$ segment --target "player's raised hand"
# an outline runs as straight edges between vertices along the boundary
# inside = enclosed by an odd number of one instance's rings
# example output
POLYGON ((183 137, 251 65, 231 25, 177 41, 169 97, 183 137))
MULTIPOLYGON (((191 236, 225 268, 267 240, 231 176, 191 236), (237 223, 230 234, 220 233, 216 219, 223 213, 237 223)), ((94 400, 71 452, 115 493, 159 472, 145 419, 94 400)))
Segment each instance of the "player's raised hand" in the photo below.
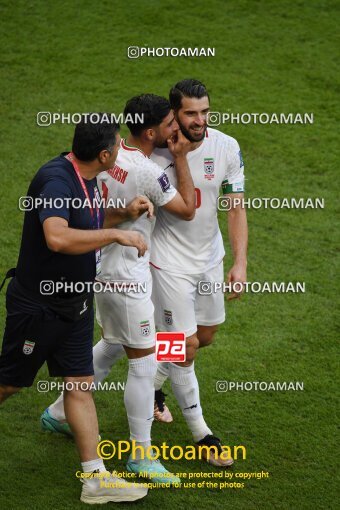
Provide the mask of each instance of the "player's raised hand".
MULTIPOLYGON (((243 265, 234 264, 234 265, 230 270, 227 275, 227 282, 232 289, 234 283, 238 283, 238 284, 246 282, 246 267, 243 265)), ((241 286, 237 284, 237 290, 232 291, 228 296, 226 300, 231 300, 236 298, 240 298, 244 290, 244 285, 242 288, 241 292, 239 291, 241 286)))
POLYGON ((138 196, 130 202, 127 207, 127 211, 129 219, 133 221, 137 219, 146 212, 148 213, 147 216, 148 218, 152 218, 154 213, 154 207, 151 201, 147 197, 143 196, 138 196))
POLYGON ((137 248, 138 252, 138 258, 144 255, 148 248, 144 238, 139 232, 133 231, 119 230, 117 237, 117 243, 125 246, 129 246, 137 248))
POLYGON ((180 130, 178 130, 174 135, 167 140, 168 146, 168 148, 170 152, 173 156, 173 158, 186 156, 186 155, 189 151, 191 147, 191 142, 184 136, 180 130))

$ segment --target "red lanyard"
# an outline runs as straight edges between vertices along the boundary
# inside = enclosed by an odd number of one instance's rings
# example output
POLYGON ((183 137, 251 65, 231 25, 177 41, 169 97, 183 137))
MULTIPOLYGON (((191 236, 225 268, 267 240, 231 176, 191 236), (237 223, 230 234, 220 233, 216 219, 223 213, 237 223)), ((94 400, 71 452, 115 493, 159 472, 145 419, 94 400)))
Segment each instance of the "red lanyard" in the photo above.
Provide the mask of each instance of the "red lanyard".
MULTIPOLYGON (((93 220, 94 216, 94 212, 93 208, 91 204, 91 200, 86 186, 82 177, 80 173, 79 168, 75 160, 74 159, 74 155, 71 151, 66 157, 71 163, 72 164, 74 169, 82 188, 89 205, 91 216, 93 220)), ((100 212, 97 202, 96 204, 96 210, 97 228, 100 229, 100 212)), ((94 190, 95 196, 96 201, 100 198, 98 190, 96 186, 95 186, 94 190)))

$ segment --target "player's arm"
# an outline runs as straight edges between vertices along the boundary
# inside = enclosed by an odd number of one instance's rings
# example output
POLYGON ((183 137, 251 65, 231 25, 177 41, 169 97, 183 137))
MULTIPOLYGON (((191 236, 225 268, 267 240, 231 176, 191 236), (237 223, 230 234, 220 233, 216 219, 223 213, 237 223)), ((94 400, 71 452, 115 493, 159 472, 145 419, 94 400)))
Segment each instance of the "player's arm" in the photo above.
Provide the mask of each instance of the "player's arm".
POLYGON ((85 230, 70 228, 69 223, 70 212, 67 199, 72 198, 72 192, 67 182, 59 176, 48 181, 41 191, 40 196, 48 200, 52 203, 55 198, 65 202, 63 207, 57 209, 54 207, 40 207, 39 212, 39 219, 42 225, 45 238, 48 248, 52 251, 65 254, 76 255, 83 254, 105 246, 113 242, 128 246, 137 247, 139 257, 143 255, 147 249, 144 238, 139 233, 128 231, 112 229, 85 230))
POLYGON ((154 208, 152 203, 147 197, 143 196, 138 196, 130 202, 126 208, 115 208, 111 207, 104 210, 105 214, 103 228, 105 229, 114 227, 119 224, 128 221, 134 221, 147 211, 149 219, 153 216, 154 208))
MULTIPOLYGON (((229 238, 232 250, 233 258, 233 265, 227 276, 227 282, 232 284, 234 282, 246 282, 247 274, 247 257, 248 231, 246 211, 242 203, 244 193, 234 193, 225 195, 230 199, 230 209, 228 212, 228 228, 229 238)), ((233 292, 228 297, 229 300, 239 297, 241 294, 233 292)))
MULTIPOLYGON (((227 283, 241 282, 242 283, 246 282, 247 258, 248 231, 246 213, 243 203, 244 191, 244 165, 239 145, 237 141, 233 138, 229 139, 226 153, 226 171, 222 187, 223 193, 230 201, 230 207, 228 213, 228 231, 233 257, 233 265, 227 275, 227 283)), ((232 299, 240 297, 241 293, 232 292, 227 299, 232 299)))
POLYGON ((69 228, 67 220, 61 217, 47 217, 43 223, 43 229, 46 242, 48 247, 51 251, 71 255, 78 255, 87 253, 103 247, 114 242, 126 246, 136 247, 138 251, 138 256, 143 256, 147 248, 145 241, 142 235, 138 232, 113 229, 85 230, 69 228))
POLYGON ((174 159, 177 179, 177 193, 173 199, 165 205, 163 207, 169 212, 185 220, 189 221, 193 219, 195 215, 195 193, 194 184, 191 175, 186 156, 190 148, 190 143, 183 135, 180 130, 177 134, 175 139, 168 139, 168 148, 174 159))

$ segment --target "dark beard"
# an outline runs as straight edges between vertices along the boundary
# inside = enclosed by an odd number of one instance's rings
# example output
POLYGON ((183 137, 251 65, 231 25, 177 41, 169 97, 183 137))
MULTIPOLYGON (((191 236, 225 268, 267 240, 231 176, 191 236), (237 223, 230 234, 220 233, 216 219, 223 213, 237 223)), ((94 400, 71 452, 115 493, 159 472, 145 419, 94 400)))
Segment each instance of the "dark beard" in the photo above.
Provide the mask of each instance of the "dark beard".
POLYGON ((161 143, 157 143, 156 148, 168 148, 168 144, 166 140, 165 142, 161 143))
POLYGON ((205 128, 202 135, 199 139, 193 138, 185 128, 180 124, 178 120, 177 121, 180 127, 182 133, 189 141, 193 143, 198 142, 204 139, 206 133, 207 125, 205 128))

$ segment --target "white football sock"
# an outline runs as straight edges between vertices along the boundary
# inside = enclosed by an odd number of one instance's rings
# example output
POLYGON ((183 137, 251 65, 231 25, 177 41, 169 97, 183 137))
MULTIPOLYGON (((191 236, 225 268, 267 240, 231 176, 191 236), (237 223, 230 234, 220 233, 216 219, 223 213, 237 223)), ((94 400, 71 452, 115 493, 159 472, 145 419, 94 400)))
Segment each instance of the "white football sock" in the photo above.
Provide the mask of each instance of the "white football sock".
POLYGON ((155 378, 155 389, 156 391, 161 389, 164 383, 167 379, 169 376, 169 363, 165 362, 161 363, 158 363, 157 370, 155 378))
MULTIPOLYGON (((107 471, 104 464, 102 459, 98 458, 90 461, 84 462, 81 463, 83 473, 93 473, 94 471, 105 472, 107 471)), ((99 479, 95 477, 96 478, 83 478, 82 480, 85 486, 95 487, 98 485, 98 481, 99 479)))
POLYGON ((55 402, 49 406, 48 411, 51 417, 58 421, 65 422, 66 420, 64 409, 63 392, 62 392, 55 402))
POLYGON ((153 420, 154 406, 154 379, 157 367, 154 353, 144 357, 135 359, 129 359, 129 367, 128 376, 125 388, 124 399, 130 430, 130 439, 142 443, 151 442, 151 428, 153 420))
MULTIPOLYGON (((109 373, 114 363, 123 357, 126 352, 121 344, 113 344, 102 338, 93 348, 93 359, 95 383, 103 381, 109 373)), ((59 421, 66 421, 66 418, 64 410, 63 393, 62 393, 55 402, 49 406, 49 413, 51 417, 59 421)))
POLYGON ((137 461, 140 460, 148 460, 146 453, 147 448, 151 446, 151 441, 139 442, 136 441, 135 446, 136 446, 135 455, 135 459, 132 459, 137 461), (141 447, 142 448, 137 448, 137 447, 141 447), (143 451, 143 456, 142 454, 143 451))
POLYGON ((198 383, 194 369, 194 363, 188 367, 182 367, 173 363, 169 363, 169 375, 173 391, 189 428, 193 435, 194 441, 196 442, 202 439, 208 434, 212 434, 203 417, 202 409, 200 403, 199 388, 198 383))
POLYGON ((106 470, 105 466, 103 462, 103 459, 98 458, 90 461, 83 462, 81 463, 82 469, 84 473, 90 473, 94 471, 99 470, 99 472, 105 472, 106 470))
POLYGON ((94 346, 93 351, 93 358, 94 372, 95 384, 97 385, 98 382, 102 382, 108 375, 113 365, 120 359, 124 356, 125 352, 124 347, 120 344, 114 344, 107 341, 102 337, 101 340, 94 346))

